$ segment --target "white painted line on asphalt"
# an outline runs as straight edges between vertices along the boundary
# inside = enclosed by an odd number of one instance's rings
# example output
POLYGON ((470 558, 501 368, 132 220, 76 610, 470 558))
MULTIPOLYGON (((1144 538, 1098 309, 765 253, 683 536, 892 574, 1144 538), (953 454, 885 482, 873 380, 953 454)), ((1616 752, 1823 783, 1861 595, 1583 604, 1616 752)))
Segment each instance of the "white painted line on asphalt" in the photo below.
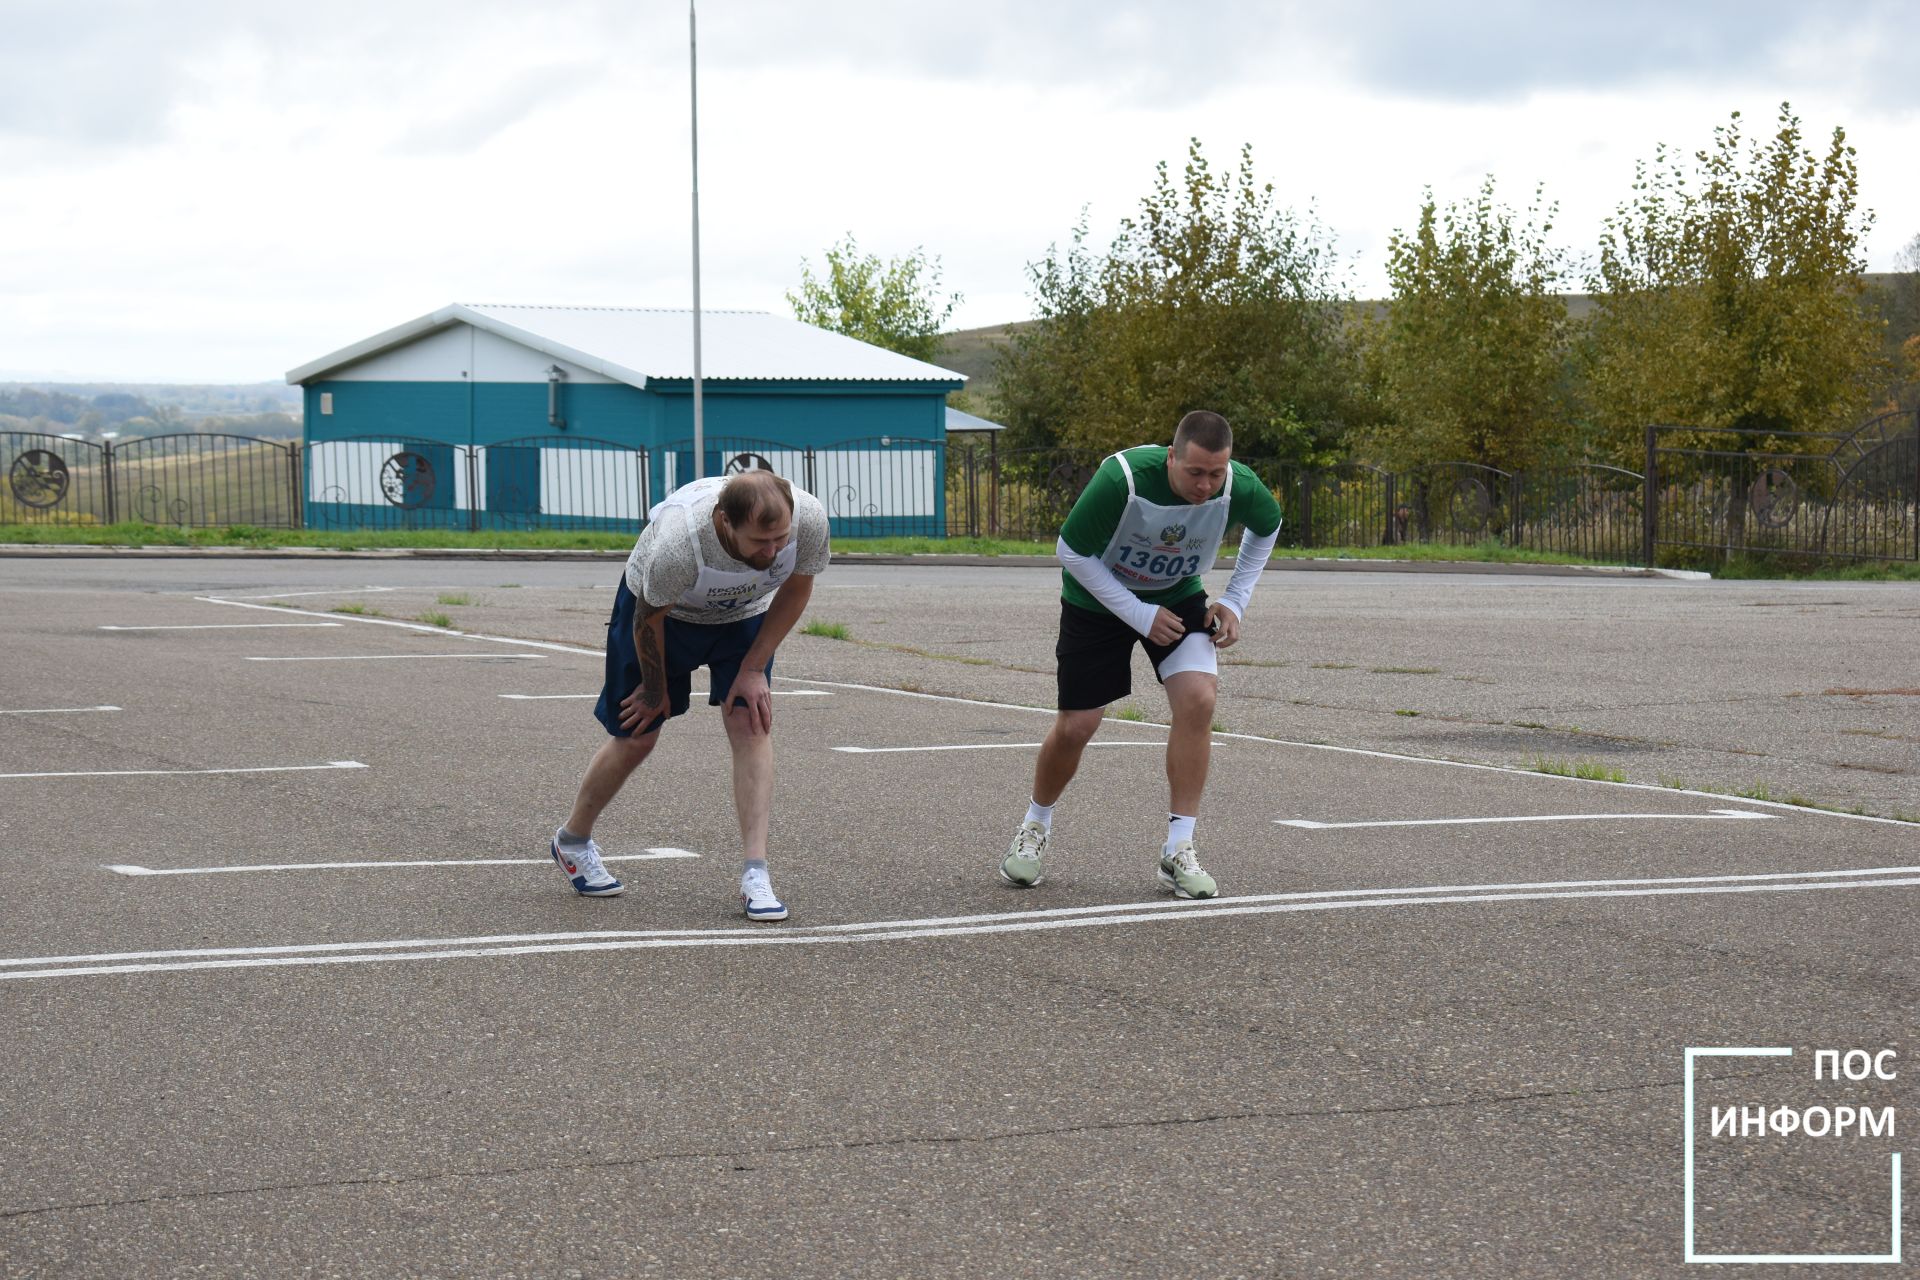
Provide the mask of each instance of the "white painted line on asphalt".
MULTIPOLYGON (((834 746, 831 750, 842 753, 871 754, 939 752, 1007 749, 1030 749, 1042 746, 1041 742, 1030 742, 964 744, 896 747, 834 746)), ((1165 747, 1165 741, 1095 741, 1086 744, 1088 748, 1115 747, 1165 747)))
MULTIPOLYGON (((1667 788, 1661 785, 1578 778, 1511 767, 1280 739, 1258 735, 1214 731, 1214 740, 1225 738, 1341 754, 1503 774, 1535 780, 1543 779, 1577 784, 1669 793, 1783 810, 1806 816, 1912 828, 1917 824, 1897 819, 1847 813, 1690 789, 1667 788)), ((789 682, 980 707, 1020 711, 1031 714, 1056 715, 1054 709, 933 694, 847 682, 827 681, 786 676, 789 682)), ((387 619, 356 617, 347 620, 373 625, 387 625, 479 641, 522 646, 603 659, 605 651, 562 644, 464 632, 387 619)), ((202 602, 254 609, 274 608, 227 598, 204 596, 193 598, 202 602)))
POLYGON ((25 779, 87 777, 155 776, 175 776, 229 774, 247 774, 364 769, 370 766, 357 761, 336 761, 318 765, 166 770, 127 770, 18 773, 0 774, 0 779, 25 779))
POLYGON ((753 925, 701 930, 605 931, 151 951, 0 959, 0 980, 196 970, 493 957, 583 951, 819 944, 939 938, 1280 913, 1316 912, 1374 907, 1457 905, 1547 900, 1816 891, 1920 886, 1920 866, 1847 870, 1422 888, 1349 890, 1245 896, 1201 901, 1157 900, 1152 902, 939 918, 774 929, 753 925))
POLYGON ((1583 814, 1345 822, 1327 822, 1275 819, 1277 825, 1310 830, 1523 823, 1632 820, 1771 820, 1773 815, 1740 810, 1714 810, 1705 814, 1648 813, 1583 814))
MULTIPOLYGON (((135 864, 103 864, 103 869, 125 876, 174 876, 236 873, 299 871, 341 869, 505 865, 551 865, 551 858, 504 858, 448 860, 358 861, 274 864, 243 864, 190 868, 150 868, 135 864)), ((651 847, 644 853, 602 855, 603 862, 700 858, 700 854, 674 847, 651 847)))
MULTIPOLYGON (((501 699, 516 700, 595 700, 600 696, 596 693, 575 694, 535 695, 506 693, 497 695, 501 699)), ((814 690, 771 690, 771 695, 777 697, 833 697, 831 693, 814 690)), ((709 691, 703 689, 690 690, 690 696, 706 697, 709 691)))
MULTIPOLYGON (((772 697, 830 697, 835 696, 829 692, 818 690, 769 690, 772 697)), ((709 689, 694 689, 690 691, 690 696, 703 697, 709 696, 709 689)))
POLYGON ((119 632, 152 631, 188 631, 226 629, 305 629, 327 627, 340 627, 345 624, 336 621, 324 622, 292 623, 228 624, 154 625, 131 626, 105 624, 98 626, 99 630, 119 632))
MULTIPOLYGON (((399 620, 349 615, 339 620, 367 625, 386 626, 479 642, 497 643, 579 655, 599 659, 604 659, 604 649, 590 649, 578 646, 476 633, 399 620)), ((195 600, 206 603, 258 610, 269 610, 282 616, 304 616, 325 618, 329 615, 302 610, 278 608, 274 606, 250 603, 237 599, 212 596, 195 596, 195 600)))
POLYGON ((113 705, 100 705, 87 707, 27 709, 0 709, 0 715, 53 714, 116 712, 124 709, 113 705))
POLYGON ((388 586, 366 586, 357 588, 339 588, 331 590, 300 591, 229 597, 227 599, 238 601, 267 600, 314 596, 334 596, 348 594, 391 592, 399 588, 388 586))
MULTIPOLYGON (((1542 773, 1535 770, 1300 741, 1215 730, 1213 739, 1233 739, 1325 752, 1501 774, 1529 779, 1656 792, 1766 807, 1805 816, 1914 828, 1920 824, 1900 820, 1689 789, 1542 773)), ((788 681, 910 698, 1055 716, 1054 709, 1003 703, 844 682, 827 681, 787 676, 788 681)), ((1139 727, 1165 727, 1141 722, 1129 722, 1139 727)), ((1105 719, 1119 723, 1117 716, 1105 719)))
POLYGON ((243 660, 257 662, 313 662, 336 661, 404 660, 450 659, 471 659, 500 661, 523 660, 537 660, 541 655, 531 654, 462 653, 447 654, 385 654, 361 655, 258 656, 247 656, 243 660))

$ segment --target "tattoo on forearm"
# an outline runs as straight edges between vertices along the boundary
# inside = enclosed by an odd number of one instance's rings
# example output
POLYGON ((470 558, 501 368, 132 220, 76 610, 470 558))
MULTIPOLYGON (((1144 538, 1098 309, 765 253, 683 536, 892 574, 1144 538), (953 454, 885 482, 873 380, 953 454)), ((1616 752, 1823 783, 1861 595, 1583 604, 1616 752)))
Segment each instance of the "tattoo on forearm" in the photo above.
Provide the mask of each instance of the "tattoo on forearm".
POLYGON ((642 677, 642 687, 656 703, 665 696, 666 686, 664 655, 662 651, 660 633, 652 624, 652 619, 665 609, 637 617, 635 624, 635 644, 642 677))

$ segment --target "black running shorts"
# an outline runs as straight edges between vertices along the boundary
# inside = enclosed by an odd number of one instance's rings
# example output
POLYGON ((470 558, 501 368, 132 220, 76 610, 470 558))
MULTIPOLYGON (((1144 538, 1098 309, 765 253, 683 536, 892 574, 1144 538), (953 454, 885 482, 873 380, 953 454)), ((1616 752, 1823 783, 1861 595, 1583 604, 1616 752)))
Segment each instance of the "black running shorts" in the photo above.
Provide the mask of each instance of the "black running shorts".
MULTIPOLYGON (((1104 707, 1132 693, 1132 650, 1136 643, 1143 646, 1156 672, 1178 644, 1163 646, 1148 641, 1126 623, 1110 613, 1092 611, 1064 601, 1059 636, 1056 646, 1058 701, 1059 710, 1088 710, 1104 707)), ((1198 592, 1167 607, 1182 620, 1188 635, 1205 632, 1208 603, 1205 592, 1198 592)))

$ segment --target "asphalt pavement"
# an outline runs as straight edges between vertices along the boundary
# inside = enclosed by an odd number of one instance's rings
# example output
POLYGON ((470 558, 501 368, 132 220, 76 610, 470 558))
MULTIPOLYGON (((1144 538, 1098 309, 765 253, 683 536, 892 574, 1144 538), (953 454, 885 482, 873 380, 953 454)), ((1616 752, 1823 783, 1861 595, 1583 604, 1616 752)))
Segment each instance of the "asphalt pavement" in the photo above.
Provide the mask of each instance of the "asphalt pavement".
POLYGON ((1686 1078, 1695 1075, 1694 1249, 1741 1256, 1886 1253, 1894 1133, 1714 1135, 1714 1109, 1908 1108, 1906 1079, 1815 1080, 1817 1050, 1907 1050, 1913 1023, 1920 827, 1888 819, 1920 812, 1911 649, 1920 585, 1270 573, 1228 658, 1200 849, 1224 896, 1180 903, 1156 887, 1165 709, 1144 667, 1060 807, 1046 883, 1021 893, 994 880, 1048 722, 1058 575, 1034 568, 838 566, 819 581, 809 619, 843 623, 848 637, 792 636, 776 664, 774 878, 794 917, 780 926, 741 920, 724 735, 705 706, 676 723, 597 832, 627 895, 579 899, 543 855, 600 732, 589 714, 616 563, 0 560, 0 809, 13 840, 0 866, 0 1275, 1058 1276, 1655 1276, 1687 1272, 1686 1078), (1688 1047, 1794 1050, 1694 1063, 1688 1047))

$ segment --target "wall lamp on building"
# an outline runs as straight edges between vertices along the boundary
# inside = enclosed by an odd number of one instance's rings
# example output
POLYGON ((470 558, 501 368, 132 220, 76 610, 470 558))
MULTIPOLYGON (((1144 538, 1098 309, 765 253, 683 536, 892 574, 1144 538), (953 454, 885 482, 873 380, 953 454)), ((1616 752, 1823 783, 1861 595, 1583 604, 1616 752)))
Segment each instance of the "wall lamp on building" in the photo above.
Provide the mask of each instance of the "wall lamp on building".
POLYGON ((565 377, 565 371, 556 364, 547 368, 548 388, 548 419, 550 427, 562 432, 567 428, 567 423, 560 413, 560 392, 561 384, 565 377))

